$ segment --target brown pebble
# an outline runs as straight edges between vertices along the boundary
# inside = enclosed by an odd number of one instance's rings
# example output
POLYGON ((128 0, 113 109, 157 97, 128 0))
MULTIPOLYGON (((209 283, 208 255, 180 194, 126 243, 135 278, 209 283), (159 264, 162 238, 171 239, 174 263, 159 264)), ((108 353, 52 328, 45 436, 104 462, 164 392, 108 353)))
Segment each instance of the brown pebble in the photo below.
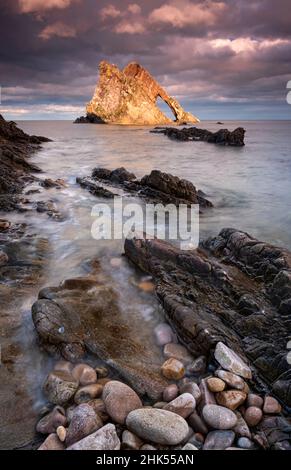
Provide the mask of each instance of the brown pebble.
POLYGON ((178 388, 176 384, 172 384, 170 385, 164 389, 163 394, 163 399, 165 402, 169 402, 176 398, 177 397, 179 392, 178 388))
POLYGON ((237 409, 238 407, 244 403, 247 397, 246 393, 238 390, 228 390, 226 391, 220 392, 216 394, 216 399, 218 404, 227 408, 233 411, 237 409))
POLYGON ((56 429, 56 433, 60 441, 63 442, 65 441, 67 432, 65 427, 63 426, 58 426, 57 431, 56 429))
POLYGON ((264 401, 263 398, 256 394, 249 394, 246 401, 247 407, 249 407, 253 406, 258 408, 262 408, 263 406, 264 401))
POLYGON ((184 375, 185 373, 185 369, 182 363, 176 359, 174 358, 169 358, 162 366, 162 374, 168 379, 173 380, 177 380, 181 379, 184 375))
POLYGON ((244 418, 247 424, 251 427, 253 427, 257 425, 261 420, 263 416, 262 410, 259 408, 252 406, 251 406, 245 411, 244 418))
POLYGON ((79 404, 90 401, 91 400, 95 398, 99 398, 101 395, 103 390, 103 386, 100 384, 92 384, 81 388, 76 392, 74 399, 75 403, 79 404))
POLYGON ((84 386, 96 383, 97 379, 97 375, 95 370, 90 366, 86 364, 78 364, 73 368, 72 373, 73 377, 77 380, 78 380, 81 386, 84 386))
POLYGON ((206 380, 208 388, 211 392, 220 392, 224 390, 225 388, 225 382, 219 378, 211 377, 206 380))
POLYGON ((266 414, 277 414, 281 413, 282 409, 282 408, 279 402, 274 398, 270 396, 266 396, 264 400, 263 411, 266 414))

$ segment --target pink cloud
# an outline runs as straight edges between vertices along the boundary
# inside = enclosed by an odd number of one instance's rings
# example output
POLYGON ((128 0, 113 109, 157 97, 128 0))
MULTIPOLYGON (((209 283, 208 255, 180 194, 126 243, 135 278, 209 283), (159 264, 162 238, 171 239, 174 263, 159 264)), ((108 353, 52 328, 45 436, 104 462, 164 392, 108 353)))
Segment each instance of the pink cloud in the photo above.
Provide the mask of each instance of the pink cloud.
POLYGON ((141 7, 137 4, 129 4, 128 7, 128 11, 133 14, 137 15, 141 13, 141 7))
POLYGON ((221 2, 217 2, 207 1, 196 4, 191 3, 189 0, 181 0, 177 1, 173 1, 167 5, 167 3, 158 8, 154 9, 149 16, 149 22, 156 25, 167 24, 177 28, 181 28, 190 25, 198 25, 202 24, 207 25, 211 25, 215 23, 218 12, 219 13, 225 8, 225 4, 221 2))
POLYGON ((48 40, 52 37, 71 38, 76 36, 76 30, 71 26, 67 25, 62 22, 56 22, 52 24, 47 26, 43 29, 39 35, 40 38, 44 40, 48 40))
POLYGON ((102 19, 102 20, 106 20, 108 18, 117 18, 121 16, 122 15, 120 10, 115 7, 115 6, 111 4, 105 7, 100 10, 100 15, 102 19))
POLYGON ((64 9, 68 7, 72 2, 77 0, 18 0, 19 7, 21 12, 24 13, 38 12, 55 8, 62 9, 64 9))
POLYGON ((114 31, 119 34, 141 34, 145 32, 145 26, 140 22, 139 22, 122 21, 115 26, 114 31))

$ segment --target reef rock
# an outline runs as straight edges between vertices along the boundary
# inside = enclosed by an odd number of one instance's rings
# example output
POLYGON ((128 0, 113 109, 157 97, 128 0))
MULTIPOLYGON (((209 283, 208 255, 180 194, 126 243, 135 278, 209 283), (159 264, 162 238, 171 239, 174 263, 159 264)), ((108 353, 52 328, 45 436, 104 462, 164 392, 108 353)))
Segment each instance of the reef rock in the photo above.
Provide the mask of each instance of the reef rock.
POLYGON ((212 132, 205 129, 195 127, 179 129, 175 128, 168 127, 166 128, 157 128, 150 132, 152 133, 163 134, 173 139, 181 141, 202 141, 222 145, 229 146, 233 146, 240 147, 245 145, 244 142, 245 131, 241 126, 233 131, 229 131, 228 129, 221 129, 216 132, 212 132))
POLYGON ((177 100, 169 96, 166 92, 150 74, 147 70, 137 63, 129 63, 123 70, 103 60, 99 65, 99 81, 94 93, 92 100, 87 104, 86 109, 87 117, 77 118, 76 123, 82 123, 86 122, 91 123, 111 123, 127 125, 152 125, 178 123, 176 124, 200 122, 198 118, 189 113, 184 110, 177 100), (161 111, 157 105, 158 98, 162 99, 169 107, 172 110, 174 119, 172 120, 161 111))

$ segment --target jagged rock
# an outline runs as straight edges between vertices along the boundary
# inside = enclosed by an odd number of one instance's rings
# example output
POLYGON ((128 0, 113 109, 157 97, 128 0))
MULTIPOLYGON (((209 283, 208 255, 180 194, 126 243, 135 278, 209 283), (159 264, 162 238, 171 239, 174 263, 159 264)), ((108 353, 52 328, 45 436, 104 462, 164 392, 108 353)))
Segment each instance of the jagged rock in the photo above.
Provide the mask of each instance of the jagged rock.
POLYGON ((289 338, 290 326, 290 314, 286 306, 287 300, 291 298, 291 254, 287 251, 257 240, 246 233, 233 229, 223 229, 218 236, 205 241, 198 250, 183 251, 164 241, 154 239, 142 240, 134 239, 125 241, 125 252, 129 259, 144 271, 152 275, 158 297, 164 309, 168 321, 177 334, 180 340, 195 355, 212 353, 218 343, 222 342, 234 351, 246 364, 248 357, 255 369, 255 381, 263 388, 262 378, 272 389, 272 393, 291 406, 291 371, 286 359, 286 346, 289 338))
POLYGON ((140 394, 147 394, 154 399, 159 399, 168 383, 160 374, 160 369, 163 362, 162 354, 159 348, 155 343, 152 330, 143 329, 143 339, 139 339, 140 321, 136 313, 129 307, 125 315, 119 308, 118 303, 119 296, 110 285, 110 281, 102 272, 86 277, 66 280, 58 287, 45 288, 39 294, 39 300, 32 306, 32 315, 35 326, 45 348, 54 354, 59 353, 66 359, 69 353, 70 359, 77 360, 88 350, 104 361, 110 360, 110 365, 118 371, 133 387, 140 394))
POLYGON ((104 168, 97 168, 93 169, 91 177, 77 178, 77 182, 88 190, 93 194, 100 197, 114 197, 116 194, 104 187, 103 184, 123 189, 127 192, 132 193, 150 202, 179 205, 180 204, 185 204, 189 206, 192 204, 198 204, 202 207, 212 207, 212 203, 207 199, 203 193, 199 190, 189 181, 154 169, 149 175, 146 175, 139 181, 134 174, 127 171, 125 168, 121 167, 111 171, 104 168))
POLYGON ((240 127, 232 131, 225 129, 221 129, 214 133, 205 129, 201 129, 195 127, 179 129, 167 127, 165 128, 157 128, 150 132, 154 133, 163 134, 173 139, 181 141, 202 141, 221 145, 234 146, 240 147, 245 145, 244 142, 245 130, 240 127))
POLYGON ((81 117, 74 122, 79 123, 94 122, 123 124, 128 125, 148 125, 167 124, 175 122, 179 124, 188 122, 195 123, 200 120, 190 113, 184 111, 178 101, 168 95, 164 89, 159 85, 146 69, 136 63, 129 63, 123 70, 119 70, 117 66, 111 64, 103 60, 99 65, 99 81, 94 93, 92 100, 86 105, 86 117, 81 117), (168 118, 158 107, 156 103, 158 98, 161 98, 169 107, 172 111, 176 121, 174 121, 168 118))

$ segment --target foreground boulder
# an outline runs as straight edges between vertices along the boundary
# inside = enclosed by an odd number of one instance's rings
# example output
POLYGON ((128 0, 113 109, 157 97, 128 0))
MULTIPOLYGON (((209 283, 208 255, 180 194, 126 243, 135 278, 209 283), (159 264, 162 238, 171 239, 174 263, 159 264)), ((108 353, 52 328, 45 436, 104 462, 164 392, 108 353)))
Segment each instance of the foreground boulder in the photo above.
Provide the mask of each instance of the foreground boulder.
POLYGON ((163 134, 173 139, 180 141, 202 141, 221 145, 232 146, 240 147, 245 145, 244 142, 245 130, 240 127, 231 132, 227 129, 221 129, 216 132, 212 132, 205 129, 197 128, 195 127, 179 129, 167 127, 168 128, 157 128, 150 132, 154 133, 163 134))
POLYGON ((92 172, 91 177, 77 178, 77 182, 83 187, 96 196, 110 198, 117 194, 103 187, 104 184, 114 187, 120 188, 145 200, 148 202, 179 205, 180 204, 185 204, 189 206, 192 204, 198 204, 202 207, 212 207, 212 204, 201 191, 197 190, 195 186, 189 181, 158 170, 152 170, 150 174, 145 176, 139 181, 133 173, 128 172, 125 168, 121 167, 112 171, 102 168, 95 168, 92 172))
MULTIPOLYGON (((141 395, 145 394, 154 399, 160 398, 165 387, 169 383, 160 375, 160 370, 163 360, 162 353, 159 348, 154 342, 154 337, 150 327, 143 325, 143 337, 140 336, 140 320, 136 312, 128 308, 126 314, 120 310, 118 303, 119 297, 110 285, 110 281, 100 273, 86 277, 66 280, 58 287, 45 288, 40 292, 38 301, 33 304, 32 311, 33 321, 42 343, 46 350, 55 355, 60 354, 66 359, 76 361, 89 351, 105 361, 110 361, 110 365, 118 371, 133 387, 141 395)), ((109 400, 107 393, 105 399, 109 400)))
MULTIPOLYGON (((168 320, 180 339, 194 355, 212 355, 218 342, 222 342, 234 351, 245 364, 250 360, 254 368, 254 379, 263 386, 261 379, 286 405, 291 406, 291 371, 287 359, 286 347, 290 334, 291 276, 291 256, 290 252, 257 240, 246 233, 233 229, 223 229, 219 235, 204 242, 199 249, 192 251, 182 251, 165 242, 156 239, 148 240, 125 240, 125 252, 129 259, 143 270, 153 275, 158 297, 164 308, 168 320)), ((250 371, 233 356, 228 358, 229 369, 234 364, 243 371, 242 375, 250 377, 250 371)), ((226 360, 226 356, 218 355, 218 360, 226 360)))
POLYGON ((99 65, 99 81, 94 93, 92 100, 87 104, 86 109, 87 116, 79 118, 75 121, 76 123, 93 122, 110 123, 130 125, 148 125, 167 124, 175 122, 180 123, 195 123, 199 121, 196 117, 184 110, 177 100, 169 96, 166 92, 150 74, 149 72, 137 63, 129 63, 123 70, 119 70, 118 67, 103 60, 99 65), (175 121, 168 118, 159 108, 156 103, 158 98, 162 99, 169 107, 172 110, 175 121))

